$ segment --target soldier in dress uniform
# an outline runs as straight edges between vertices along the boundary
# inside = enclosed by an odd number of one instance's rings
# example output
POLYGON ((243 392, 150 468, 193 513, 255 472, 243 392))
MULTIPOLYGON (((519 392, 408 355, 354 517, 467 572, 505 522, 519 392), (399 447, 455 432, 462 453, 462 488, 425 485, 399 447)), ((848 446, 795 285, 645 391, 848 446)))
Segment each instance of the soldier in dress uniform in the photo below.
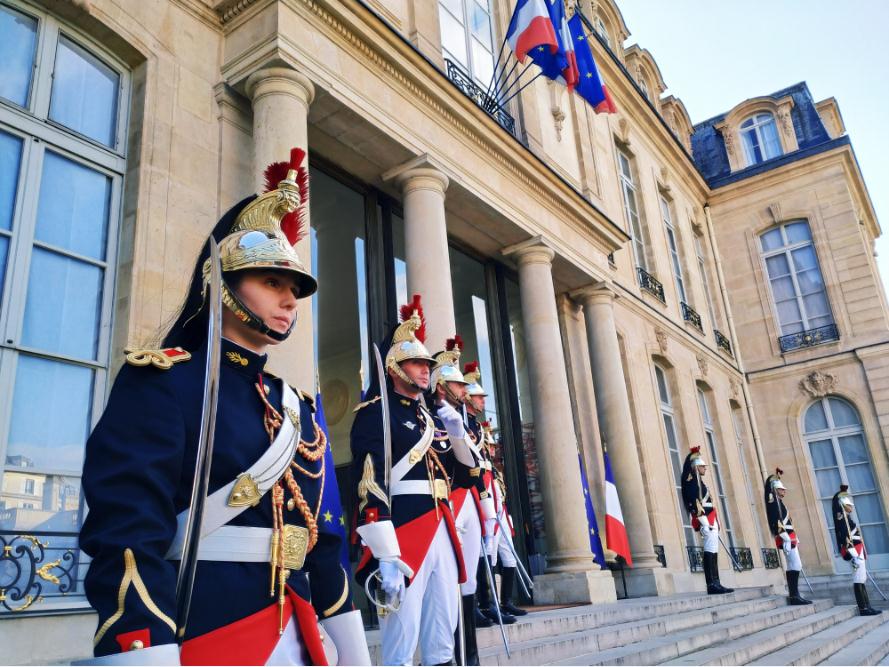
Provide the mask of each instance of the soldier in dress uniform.
POLYGON ((691 517, 693 530, 700 532, 703 542, 703 565, 708 594, 721 594, 733 592, 733 589, 722 586, 720 582, 718 565, 719 531, 715 501, 703 480, 706 470, 706 463, 700 451, 700 447, 692 447, 684 463, 682 474, 682 495, 685 506, 691 517))
POLYGON ((873 609, 870 604, 866 587, 867 577, 867 555, 860 529, 852 517, 854 502, 847 485, 841 485, 839 490, 832 498, 832 509, 836 539, 840 554, 843 558, 851 563, 853 570, 853 588, 860 615, 865 616, 879 615, 881 611, 873 609))
POLYGON ((765 500, 769 525, 771 531, 775 539, 776 547, 784 551, 786 562, 786 574, 789 594, 788 601, 789 605, 806 605, 813 603, 809 600, 802 598, 799 593, 799 579, 802 568, 801 559, 799 552, 799 541, 796 535, 791 518, 783 500, 786 493, 786 488, 781 481, 782 471, 779 467, 774 474, 769 476, 765 483, 765 500))
POLYGON ((356 577, 368 590, 374 585, 369 576, 378 581, 377 599, 382 639, 382 663, 388 665, 410 665, 419 642, 423 665, 448 664, 454 657, 454 633, 458 623, 460 600, 459 584, 467 579, 459 540, 450 503, 451 481, 473 462, 466 446, 462 417, 455 409, 428 408, 422 393, 430 387, 431 368, 435 361, 423 344, 425 333, 420 296, 414 296, 413 302, 401 309, 402 323, 396 327, 386 343, 385 376, 374 382, 367 394, 371 398, 358 406, 350 437, 359 499, 356 530, 364 546, 356 577), (391 448, 387 455, 387 430, 391 448))
MULTIPOLYGON (((468 383, 466 402, 470 423, 477 430, 480 444, 481 464, 485 490, 493 499, 496 515, 493 527, 494 535, 484 557, 488 557, 493 569, 499 557, 501 574, 500 610, 502 619, 505 624, 515 623, 517 616, 527 615, 526 611, 512 605, 512 593, 514 588, 517 566, 513 542, 514 529, 506 505, 506 488, 502 473, 493 465, 492 448, 496 446, 489 424, 485 419, 485 408, 487 393, 481 384, 481 375, 477 361, 465 365, 464 377, 468 383)), ((479 586, 477 596, 481 616, 489 622, 496 621, 496 614, 491 603, 491 592, 488 585, 484 562, 480 560, 478 574, 479 586)))
POLYGON ((325 652, 332 639, 341 664, 370 664, 360 613, 353 608, 348 575, 339 563, 343 539, 317 519, 324 485, 326 438, 315 421, 312 398, 266 371, 267 347, 284 341, 293 330, 299 300, 316 292, 317 282, 305 269, 293 246, 304 231, 308 186, 303 150, 294 149, 290 162, 275 163, 266 172, 268 191, 243 200, 224 215, 211 234, 219 243, 223 301, 218 406, 210 473, 188 618, 177 618, 177 580, 190 505, 202 413, 208 324, 209 240, 198 260, 184 307, 164 339, 164 349, 129 351, 112 389, 105 412, 87 442, 83 481, 89 512, 80 535, 80 545, 93 559, 85 581, 86 596, 99 615, 93 646, 97 664, 329 664, 325 652))

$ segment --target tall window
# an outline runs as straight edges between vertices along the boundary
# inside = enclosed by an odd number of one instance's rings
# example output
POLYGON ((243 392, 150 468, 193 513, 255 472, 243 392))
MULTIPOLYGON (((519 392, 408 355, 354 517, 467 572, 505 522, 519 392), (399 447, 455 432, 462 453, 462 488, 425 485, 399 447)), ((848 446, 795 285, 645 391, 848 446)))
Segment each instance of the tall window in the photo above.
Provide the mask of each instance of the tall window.
POLYGON ((761 235, 760 243, 782 336, 833 324, 833 320, 824 283, 815 251, 809 226, 806 221, 796 221, 781 225, 761 235))
POLYGON ((610 50, 612 46, 607 27, 604 22, 600 17, 596 17, 596 31, 603 40, 610 50))
POLYGON ((717 326, 711 291, 709 282, 707 266, 702 243, 700 236, 695 235, 694 240, 695 252, 702 283, 711 323, 713 327, 717 326))
MULTIPOLYGON (((124 141, 129 78, 121 64, 51 16, 11 2, 0 2, 0 173, 0 394, 9 408, 0 412, 0 536, 15 549, 26 534, 38 536, 47 545, 42 563, 63 559, 51 572, 61 583, 40 580, 42 600, 27 606, 40 611, 60 601, 60 592, 68 592, 67 604, 82 593, 77 538, 82 512, 80 480, 86 438, 103 405, 109 361, 109 341, 122 178, 125 167, 124 141)), ((25 581, 10 582, 8 575, 1 585, 7 590, 0 614, 24 606, 28 600, 10 592, 25 581)), ((20 573, 28 575, 27 558, 20 573)), ((24 593, 38 597, 36 588, 24 593)))
POLYGON ((660 208, 671 259, 671 264, 678 296, 682 302, 688 303, 679 248, 679 243, 677 235, 677 231, 673 223, 670 203, 662 193, 659 197, 660 208))
POLYGON ((741 123, 740 128, 744 150, 748 165, 753 165, 778 156, 782 154, 782 149, 774 117, 768 113, 761 113, 747 119, 741 123))
POLYGON ((660 407, 672 469, 679 506, 680 515, 682 519, 686 546, 695 546, 695 532, 691 525, 689 514, 685 510, 682 494, 682 483, 681 476, 683 464, 683 458, 680 451, 675 422, 676 418, 665 370, 659 366, 655 364, 655 373, 660 407))
POLYGON ((855 512, 868 551, 869 567, 884 568, 889 566, 889 544, 882 496, 877 486, 869 451, 858 412, 852 404, 838 397, 830 396, 818 400, 809 407, 804 417, 804 437, 808 445, 827 528, 832 546, 836 544, 831 504, 832 498, 842 484, 848 484, 855 501, 855 512))
POLYGON ((710 479, 708 486, 711 493, 716 493, 719 501, 719 507, 718 518, 720 526, 726 537, 729 546, 735 546, 730 514, 725 489, 725 485, 723 481, 718 449, 718 444, 708 398, 704 390, 698 387, 697 392, 709 457, 710 479))
POLYGON ((493 76, 494 61, 491 14, 488 0, 439 0, 439 14, 443 53, 444 57, 460 65, 483 87, 487 87, 493 76))
POLYGON ((647 270, 648 266, 645 250, 645 244, 642 229, 638 199, 638 193, 632 169, 631 158, 622 150, 618 149, 617 153, 619 170, 619 176, 622 189, 625 211, 629 225, 634 256, 637 266, 647 270))

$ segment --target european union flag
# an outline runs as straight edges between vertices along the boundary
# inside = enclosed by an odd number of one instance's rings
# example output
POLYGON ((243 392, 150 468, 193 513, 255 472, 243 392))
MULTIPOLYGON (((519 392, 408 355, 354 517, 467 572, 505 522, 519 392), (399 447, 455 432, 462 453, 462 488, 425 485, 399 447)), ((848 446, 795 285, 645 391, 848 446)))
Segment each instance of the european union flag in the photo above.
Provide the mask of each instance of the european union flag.
POLYGON ((325 471, 322 501, 318 517, 319 524, 327 531, 338 533, 342 539, 342 547, 340 556, 342 565, 347 573, 351 572, 349 557, 348 543, 346 537, 346 518, 343 511, 335 471, 335 466, 329 434, 324 413, 320 391, 316 396, 315 404, 316 408, 315 421, 322 430, 329 443, 325 452, 325 471))
POLYGON ((569 29, 574 45, 575 55, 579 72, 579 80, 575 87, 574 91, 587 101, 594 108, 606 100, 605 92, 591 51, 580 15, 577 11, 568 22, 569 29))
POLYGON ((594 510, 590 493, 584 465, 581 455, 578 454, 579 461, 583 493, 589 532, 590 548, 593 555, 594 562, 600 566, 600 568, 605 569, 606 563, 602 544, 598 529, 597 521, 594 510))

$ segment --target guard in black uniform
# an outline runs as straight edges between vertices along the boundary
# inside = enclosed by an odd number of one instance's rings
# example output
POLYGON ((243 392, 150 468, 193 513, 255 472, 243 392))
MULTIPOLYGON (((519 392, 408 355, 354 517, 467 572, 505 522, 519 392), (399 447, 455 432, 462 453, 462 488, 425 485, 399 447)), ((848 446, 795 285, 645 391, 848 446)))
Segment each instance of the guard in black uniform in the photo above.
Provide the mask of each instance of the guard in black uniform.
POLYGON ((870 604, 866 587, 867 579, 867 555, 860 529, 852 517, 854 502, 847 485, 841 485, 840 489, 834 496, 832 500, 832 510, 837 543, 841 556, 851 564, 853 569, 853 588, 860 615, 865 616, 879 615, 881 611, 873 609, 870 604))
POLYGON ((348 575, 340 564, 342 538, 317 519, 325 477, 335 472, 325 468, 326 439, 315 421, 312 399, 266 371, 266 347, 288 338, 296 318, 297 300, 316 292, 316 280, 305 270, 293 246, 301 235, 308 188, 303 151, 296 149, 288 162, 272 165, 267 172, 270 187, 263 196, 246 198, 222 217, 212 234, 219 244, 223 282, 222 347, 219 376, 218 415, 189 618, 176 618, 177 576, 189 510, 201 419, 207 349, 209 241, 198 261, 184 308, 164 340, 164 350, 131 350, 115 382, 104 414, 87 442, 83 481, 89 512, 80 535, 81 548, 93 558, 85 582, 86 595, 99 616, 94 648, 98 664, 328 664, 331 638, 341 664, 370 664, 361 618, 353 608, 348 575))
POLYGON ((804 605, 813 604, 810 600, 802 598, 799 593, 799 579, 802 568, 801 559, 799 552, 799 542, 794 529, 792 520, 782 498, 786 495, 786 488, 781 480, 782 471, 779 467, 774 474, 769 476, 765 483, 765 498, 769 527, 775 539, 776 546, 784 552, 786 564, 786 575, 789 595, 788 600, 789 605, 804 605))
POLYGON ((733 592, 734 589, 721 586, 718 567, 719 531, 715 502, 703 480, 706 470, 706 463, 701 454, 700 447, 693 447, 685 460, 682 473, 682 495, 685 506, 691 517, 693 530, 700 532, 703 542, 703 565, 708 594, 723 594, 733 592))
POLYGON ((368 393, 368 400, 359 405, 350 436, 359 504, 356 531, 365 547, 356 575, 379 609, 383 665, 410 665, 419 642, 423 665, 445 664, 454 659, 454 634, 458 624, 460 601, 459 584, 467 579, 450 501, 451 482, 472 460, 465 443, 462 417, 454 409, 431 412, 422 394, 429 386, 433 359, 423 344, 425 327, 419 295, 401 310, 402 321, 384 345, 386 377, 376 380, 368 393), (386 430, 391 436, 391 451, 386 455, 386 430))

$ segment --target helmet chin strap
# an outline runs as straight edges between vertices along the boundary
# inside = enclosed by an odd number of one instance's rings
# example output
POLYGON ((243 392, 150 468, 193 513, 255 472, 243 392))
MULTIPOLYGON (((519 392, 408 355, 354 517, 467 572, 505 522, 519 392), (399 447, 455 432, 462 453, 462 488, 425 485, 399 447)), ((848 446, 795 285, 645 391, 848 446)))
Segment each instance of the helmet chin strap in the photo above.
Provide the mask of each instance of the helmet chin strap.
POLYGON ((464 403, 452 390, 447 382, 445 382, 444 386, 446 398, 456 407, 460 406, 464 403))
POLYGON ((296 322, 296 316, 285 333, 281 333, 272 329, 257 315, 232 291, 223 280, 222 289, 223 303, 245 324, 249 327, 274 340, 281 342, 287 339, 295 326, 296 322))

